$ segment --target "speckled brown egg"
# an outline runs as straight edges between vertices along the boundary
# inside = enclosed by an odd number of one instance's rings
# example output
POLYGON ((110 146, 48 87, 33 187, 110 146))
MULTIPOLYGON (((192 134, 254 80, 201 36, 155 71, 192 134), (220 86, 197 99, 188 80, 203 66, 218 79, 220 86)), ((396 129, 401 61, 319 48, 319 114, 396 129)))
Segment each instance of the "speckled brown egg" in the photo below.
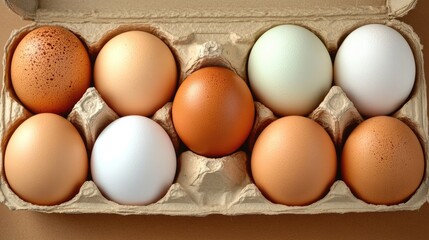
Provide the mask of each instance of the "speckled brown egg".
POLYGON ((221 157, 232 153, 240 147, 247 138, 252 128, 255 114, 253 99, 250 91, 243 79, 229 69, 221 67, 207 67, 198 70, 189 75, 180 86, 173 101, 172 112, 172 118, 174 126, 179 136, 186 146, 193 151, 198 154, 209 157, 221 157))
POLYGON ((45 26, 37 28, 26 35, 20 42, 14 52, 11 64, 11 80, 15 93, 24 106, 34 113, 48 112, 59 114, 64 114, 68 113, 82 96, 90 84, 91 78, 91 64, 88 53, 85 47, 78 37, 68 30, 62 27, 52 26, 45 26))
POLYGON ((407 200, 418 188, 423 178, 425 165, 423 151, 419 141, 417 137, 411 129, 404 123, 396 118, 385 116, 380 116, 371 118, 358 125, 347 139, 343 149, 341 166, 342 170, 342 178, 349 187, 355 196, 369 203, 389 205, 400 203, 407 200))

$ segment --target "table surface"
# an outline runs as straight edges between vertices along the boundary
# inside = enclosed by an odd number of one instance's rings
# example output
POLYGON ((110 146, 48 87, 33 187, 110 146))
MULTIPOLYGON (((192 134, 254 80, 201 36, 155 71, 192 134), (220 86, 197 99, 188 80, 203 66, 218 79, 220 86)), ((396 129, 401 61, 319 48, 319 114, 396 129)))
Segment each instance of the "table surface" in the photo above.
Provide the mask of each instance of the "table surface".
MULTIPOLYGON (((429 206, 427 202, 420 210, 396 212, 305 215, 289 215, 269 216, 259 215, 237 216, 233 217, 229 216, 212 215, 205 217, 138 216, 127 216, 92 214, 76 214, 72 215, 54 214, 47 214, 25 211, 9 211, 5 205, 0 204, 0 239, 4 240, 11 239, 129 239, 146 237, 152 239, 279 239, 429 239, 429 206)), ((419 1, 416 8, 400 20, 412 25, 424 44, 429 46, 429 27, 425 26, 429 21, 429 1, 419 1)), ((0 45, 3 47, 12 30, 29 24, 7 9, 2 0, 0 4, 0 45)), ((425 72, 429 74, 429 64, 425 62, 425 72)), ((424 48, 424 55, 429 57, 429 50, 424 48)), ((3 48, 0 49, 0 56, 3 56, 3 48)))

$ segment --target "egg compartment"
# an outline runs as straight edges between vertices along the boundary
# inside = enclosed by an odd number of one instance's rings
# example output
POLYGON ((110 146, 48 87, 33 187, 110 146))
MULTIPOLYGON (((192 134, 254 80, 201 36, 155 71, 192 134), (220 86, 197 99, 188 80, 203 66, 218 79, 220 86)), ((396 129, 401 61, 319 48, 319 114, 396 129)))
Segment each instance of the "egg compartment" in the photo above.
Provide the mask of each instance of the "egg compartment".
MULTIPOLYGON (((180 72, 179 83, 189 74, 202 66, 219 65, 232 69, 247 82, 246 66, 248 54, 256 39, 265 31, 279 24, 297 24, 314 32, 324 43, 333 57, 346 34, 362 24, 377 23, 389 25, 400 31, 409 42, 415 56, 417 72, 416 83, 409 99, 393 116, 409 124, 418 135, 425 150, 426 168, 425 179, 417 191, 406 203, 390 206, 371 205, 355 198, 342 180, 337 180, 324 198, 308 206, 297 207, 274 204, 267 200, 252 182, 248 169, 250 153, 240 151, 218 159, 209 159, 187 151, 178 153, 179 166, 175 182, 164 197, 157 202, 146 206, 120 205, 105 199, 92 181, 86 181, 76 196, 68 202, 54 206, 37 206, 22 201, 9 189, 2 170, 0 181, 0 202, 4 202, 10 209, 24 209, 45 212, 74 213, 157 214, 198 216, 210 214, 236 215, 243 214, 273 214, 294 213, 303 214, 409 210, 418 209, 427 199, 428 186, 427 141, 427 124, 426 87, 423 69, 423 58, 418 37, 410 26, 390 18, 388 14, 401 15, 412 7, 412 3, 389 3, 390 9, 383 4, 379 7, 351 6, 344 3, 348 7, 329 8, 318 7, 306 11, 307 5, 301 1, 279 1, 280 7, 247 11, 256 3, 249 2, 247 10, 229 9, 207 11, 203 9, 188 11, 180 9, 176 10, 143 11, 138 8, 134 11, 117 12, 103 9, 98 12, 76 11, 74 7, 67 9, 71 3, 42 1, 46 5, 37 11, 37 18, 30 15, 21 15, 36 18, 38 22, 27 28, 53 24, 64 26, 82 36, 93 58, 110 37, 120 32, 138 29, 148 31, 162 38, 169 46, 175 55, 180 72), (44 9, 49 4, 55 5, 52 9, 44 9)), ((333 86, 323 102, 308 117, 314 119, 326 129, 339 150, 348 134, 363 119, 339 87, 333 86)), ((116 114, 104 103, 94 88, 90 88, 68 117, 78 128, 86 140, 87 148, 91 147, 96 136, 107 124, 117 118, 116 114)), ((2 102, 0 128, 2 139, 27 117, 25 109, 10 97, 10 89, 4 84, 1 97, 2 102)), ((257 113, 255 124, 248 142, 250 149, 261 131, 277 117, 261 103, 255 102, 257 113)), ((155 114, 174 142, 174 129, 171 124, 171 103, 168 103, 155 114)), ((11 54, 10 50, 20 32, 14 32, 8 42, 3 60, 5 66, 10 62, 11 54)), ((24 10, 31 13, 31 4, 18 9, 24 10)), ((2 155, 6 145, 2 142, 2 155)), ((230 4, 243 4, 239 1, 230 4)))
MULTIPOLYGON (((9 89, 8 93, 10 97, 20 105, 23 105, 26 111, 28 111, 32 114, 35 114, 28 110, 21 101, 16 94, 14 89, 12 85, 11 76, 11 64, 14 53, 18 45, 23 39, 26 35, 37 28, 38 28, 44 25, 39 26, 35 24, 29 26, 21 28, 17 31, 14 31, 11 35, 10 42, 6 43, 5 50, 5 55, 6 61, 4 61, 4 66, 5 72, 4 79, 4 88, 9 89)), ((91 62, 91 56, 87 45, 85 41, 80 34, 78 34, 76 29, 68 29, 73 35, 77 37, 84 47, 88 53, 91 62)), ((55 24, 50 24, 49 26, 59 26, 61 25, 55 24)), ((52 55, 46 58, 47 59, 56 57, 52 55)), ((61 115, 64 116, 72 110, 71 109, 66 113, 61 115)), ((33 67, 30 63, 30 67, 33 68, 33 67)), ((91 84, 92 82, 92 75, 91 77, 91 84)))

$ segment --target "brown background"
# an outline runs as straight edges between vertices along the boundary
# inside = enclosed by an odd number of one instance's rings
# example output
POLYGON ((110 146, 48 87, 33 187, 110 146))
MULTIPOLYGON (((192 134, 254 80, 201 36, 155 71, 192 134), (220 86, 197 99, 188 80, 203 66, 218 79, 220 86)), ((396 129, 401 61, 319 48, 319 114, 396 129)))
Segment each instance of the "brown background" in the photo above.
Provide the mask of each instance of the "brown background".
MULTIPOLYGON (((215 215, 204 217, 135 216, 100 215, 96 214, 68 215, 51 214, 23 211, 10 211, 4 205, 0 204, 0 240, 15 239, 155 239, 296 239, 429 239, 429 206, 427 202, 419 211, 376 213, 324 214, 317 215, 243 216, 234 217, 215 215)), ((413 26, 423 44, 429 46, 429 1, 420 0, 416 8, 401 20, 413 26)), ((0 6, 0 47, 4 45, 12 30, 28 24, 6 8, 2 0, 0 6)), ((425 72, 429 75, 429 63, 425 62, 425 72)), ((424 48, 424 55, 429 57, 429 50, 424 48)), ((0 51, 0 56, 3 56, 3 47, 0 51)))

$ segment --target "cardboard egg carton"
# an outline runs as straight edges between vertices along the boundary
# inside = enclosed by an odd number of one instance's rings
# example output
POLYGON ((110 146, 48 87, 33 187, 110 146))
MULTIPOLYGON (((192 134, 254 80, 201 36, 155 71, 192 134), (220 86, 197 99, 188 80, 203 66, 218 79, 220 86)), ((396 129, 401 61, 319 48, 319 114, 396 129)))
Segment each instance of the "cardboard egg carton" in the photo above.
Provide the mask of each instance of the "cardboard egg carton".
MULTIPOLYGON (((5 47, 3 81, 1 93, 0 123, 1 151, 0 202, 15 210, 25 209, 43 212, 77 213, 153 214, 199 216, 210 214, 237 215, 246 214, 307 214, 411 210, 419 209, 428 199, 429 174, 428 161, 428 126, 426 84, 424 75, 422 47, 418 37, 411 27, 394 18, 405 14, 414 7, 416 0, 375 0, 343 1, 329 0, 318 6, 317 2, 293 0, 285 1, 213 1, 120 1, 106 0, 101 7, 98 1, 88 1, 86 6, 79 6, 74 1, 32 0, 6 0, 7 5, 24 18, 35 20, 35 23, 13 32, 5 47), (203 157, 179 147, 181 143, 174 129, 171 118, 171 102, 167 103, 152 116, 168 133, 177 151, 178 165, 175 181, 164 197, 155 203, 144 206, 121 205, 108 200, 100 192, 89 177, 74 198, 62 204, 53 206, 37 206, 21 200, 8 186, 3 169, 3 158, 8 139, 19 124, 32 115, 20 103, 11 86, 9 69, 14 50, 21 39, 32 29, 45 25, 60 25, 74 32, 87 45, 92 61, 108 40, 120 33, 130 30, 140 30, 149 32, 161 38, 170 48, 175 56, 179 71, 179 84, 192 72, 202 67, 216 65, 230 68, 247 82, 246 65, 249 52, 257 38, 268 29, 281 24, 295 24, 305 27, 315 33, 324 43, 333 57, 344 38, 356 28, 369 23, 385 24, 399 31, 406 39, 412 48, 416 62, 416 81, 409 99, 393 116, 401 120, 411 127, 418 136, 425 153, 426 169, 423 181, 413 196, 404 203, 389 206, 368 204, 354 197, 347 185, 340 178, 335 181, 326 196, 311 205, 299 207, 272 203, 264 197, 252 181, 249 162, 252 147, 259 134, 266 126, 277 118, 269 109, 259 102, 255 102, 256 116, 254 126, 245 147, 231 155, 215 159, 203 157)), ((327 130, 338 150, 343 145, 348 133, 364 119, 340 88, 333 85, 323 102, 308 117, 315 120, 327 130)), ((67 117, 83 135, 89 154, 99 133, 118 116, 102 99, 95 88, 90 87, 67 117)))

